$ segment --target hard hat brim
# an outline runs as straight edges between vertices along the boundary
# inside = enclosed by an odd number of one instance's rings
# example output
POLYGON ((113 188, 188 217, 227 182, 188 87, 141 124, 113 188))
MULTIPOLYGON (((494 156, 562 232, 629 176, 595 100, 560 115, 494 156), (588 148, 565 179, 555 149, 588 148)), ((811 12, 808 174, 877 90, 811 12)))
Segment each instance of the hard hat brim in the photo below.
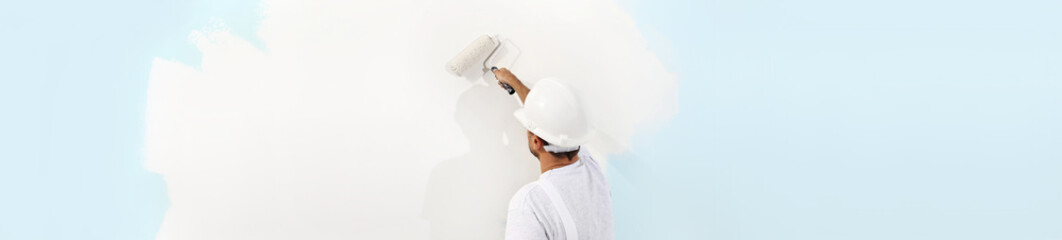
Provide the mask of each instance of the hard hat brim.
POLYGON ((522 108, 517 110, 513 113, 514 117, 529 131, 540 137, 551 144, 563 147, 572 147, 584 144, 590 140, 594 136, 595 130, 589 126, 581 136, 570 137, 562 140, 558 135, 549 132, 537 127, 534 123, 530 121, 526 114, 525 109, 522 108))

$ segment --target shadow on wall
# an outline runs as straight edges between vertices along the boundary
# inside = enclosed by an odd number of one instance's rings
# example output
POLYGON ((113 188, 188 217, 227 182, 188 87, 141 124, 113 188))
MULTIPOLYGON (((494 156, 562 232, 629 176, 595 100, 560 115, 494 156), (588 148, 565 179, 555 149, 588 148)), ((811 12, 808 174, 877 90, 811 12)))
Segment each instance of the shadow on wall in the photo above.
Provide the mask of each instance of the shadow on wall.
POLYGON ((430 222, 430 239, 501 239, 504 235, 505 221, 509 199, 521 186, 536 179, 538 174, 538 162, 528 151, 526 143, 526 131, 516 123, 511 113, 519 107, 518 103, 501 89, 493 86, 474 85, 460 96, 456 106, 455 118, 469 144, 469 151, 461 156, 441 162, 432 170, 426 191, 422 216, 430 222))

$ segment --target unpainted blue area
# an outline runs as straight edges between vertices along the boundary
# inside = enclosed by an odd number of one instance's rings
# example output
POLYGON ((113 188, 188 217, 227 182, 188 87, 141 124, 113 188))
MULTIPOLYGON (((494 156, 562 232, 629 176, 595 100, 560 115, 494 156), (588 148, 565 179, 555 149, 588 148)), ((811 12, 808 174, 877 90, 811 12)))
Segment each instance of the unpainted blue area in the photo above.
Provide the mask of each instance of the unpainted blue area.
POLYGON ((0 201, 0 239, 153 239, 169 205, 164 182, 160 175, 147 171, 143 164, 144 112, 149 71, 153 59, 157 57, 197 66, 200 58, 199 53, 188 39, 190 32, 221 21, 233 32, 254 42, 260 6, 256 1, 11 1, 0 7, 0 82, 0 201))
POLYGON ((1061 2, 1055 1, 813 1, 635 1, 626 3, 653 49, 679 78, 679 112, 658 131, 636 138, 632 153, 612 159, 609 172, 613 190, 617 239, 1058 239, 1062 237, 1062 155, 1062 47, 1061 2))

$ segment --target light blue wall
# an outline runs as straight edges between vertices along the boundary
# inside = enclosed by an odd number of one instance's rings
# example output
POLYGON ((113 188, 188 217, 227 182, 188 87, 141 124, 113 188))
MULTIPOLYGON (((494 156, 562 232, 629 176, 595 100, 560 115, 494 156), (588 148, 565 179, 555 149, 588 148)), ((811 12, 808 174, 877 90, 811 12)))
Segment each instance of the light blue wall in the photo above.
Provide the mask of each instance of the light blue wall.
POLYGON ((169 202, 161 176, 148 172, 143 166, 143 123, 148 73, 153 58, 157 57, 197 64, 199 57, 187 38, 189 32, 207 25, 215 18, 235 23, 231 28, 238 34, 252 32, 243 22, 254 22, 259 11, 255 1, 6 1, 0 9, 0 101, 0 225, 0 239, 152 239, 157 231, 169 202))
MULTIPOLYGON (((849 1, 638 1, 626 3, 654 49, 680 78, 679 113, 657 133, 646 133, 635 141, 634 153, 615 158, 611 169, 618 239, 1062 239, 1062 105, 1062 31, 1058 1, 885 1, 856 3, 849 1)), ((151 58, 160 57, 195 64, 200 57, 185 40, 189 31, 211 24, 211 19, 223 19, 234 32, 252 40, 258 7, 255 1, 124 1, 62 2, 24 1, 8 3, 0 10, 0 67, 0 221, 0 239, 147 239, 153 237, 168 205, 162 178, 143 169, 141 154, 145 92, 151 58)))
POLYGON ((611 169, 618 239, 1062 239, 1062 114, 1062 1, 900 1, 640 1, 627 4, 644 32, 649 34, 650 46, 663 53, 666 64, 680 76, 679 113, 661 131, 638 138, 632 154, 615 159, 611 169))

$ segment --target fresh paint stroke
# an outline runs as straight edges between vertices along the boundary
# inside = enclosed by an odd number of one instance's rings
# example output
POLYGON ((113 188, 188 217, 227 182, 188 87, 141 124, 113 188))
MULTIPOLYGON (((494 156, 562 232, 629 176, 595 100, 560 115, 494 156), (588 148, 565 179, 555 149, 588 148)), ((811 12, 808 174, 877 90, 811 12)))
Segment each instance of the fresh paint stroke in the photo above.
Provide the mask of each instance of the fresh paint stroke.
POLYGON ((457 78, 444 71, 443 65, 475 37, 488 33, 501 34, 520 47, 523 53, 511 70, 530 85, 544 77, 559 77, 577 89, 600 136, 587 148, 602 158, 626 151, 635 132, 651 130, 674 113, 676 80, 648 49, 632 18, 614 1, 388 1, 370 2, 265 0, 257 41, 242 39, 220 28, 190 33, 202 55, 201 66, 195 67, 164 60, 155 60, 151 71, 147 109, 146 140, 147 167, 164 176, 172 203, 158 235, 158 239, 497 239, 502 236, 508 199, 520 186, 537 178, 537 164, 526 148, 525 132, 511 116, 519 103, 493 83, 480 82, 478 78, 457 78))

